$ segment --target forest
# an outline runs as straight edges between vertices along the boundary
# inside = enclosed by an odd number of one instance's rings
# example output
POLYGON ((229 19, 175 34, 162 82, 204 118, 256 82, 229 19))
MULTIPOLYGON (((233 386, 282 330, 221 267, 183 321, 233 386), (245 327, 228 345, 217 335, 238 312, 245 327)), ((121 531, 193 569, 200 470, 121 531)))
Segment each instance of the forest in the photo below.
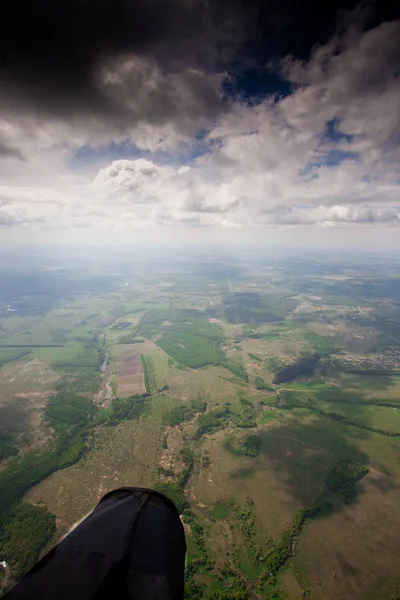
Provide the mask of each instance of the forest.
POLYGON ((13 575, 17 577, 20 576, 34 566, 38 559, 40 550, 51 541, 56 531, 56 521, 55 516, 48 511, 45 507, 34 506, 26 502, 16 506, 2 531, 0 539, 0 554, 13 571, 13 575))

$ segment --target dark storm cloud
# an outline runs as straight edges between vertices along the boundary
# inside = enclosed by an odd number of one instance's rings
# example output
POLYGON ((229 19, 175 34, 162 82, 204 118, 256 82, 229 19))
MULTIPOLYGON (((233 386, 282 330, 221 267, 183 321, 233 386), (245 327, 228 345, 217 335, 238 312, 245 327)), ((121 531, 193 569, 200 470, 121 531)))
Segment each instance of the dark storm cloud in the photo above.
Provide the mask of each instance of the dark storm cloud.
MULTIPOLYGON (((97 132, 113 129, 119 132, 142 123, 159 125, 170 123, 185 137, 207 128, 223 108, 224 94, 230 89, 225 85, 228 78, 243 82, 243 89, 230 88, 245 98, 253 93, 250 78, 239 77, 254 67, 264 69, 265 65, 288 54, 306 60, 315 44, 325 42, 336 28, 338 15, 345 15, 357 6, 356 0, 328 0, 324 2, 285 0, 80 0, 22 0, 8 2, 2 8, 0 23, 0 113, 7 118, 21 116, 72 122, 76 130, 81 126, 97 132)), ((370 5, 363 18, 367 24, 375 19, 393 17, 385 8, 385 2, 370 5)))
POLYGON ((2 17, 0 23, 0 102, 5 106, 29 110, 34 108, 62 116, 71 115, 75 112, 96 111, 107 114, 118 110, 118 103, 102 94, 97 77, 97 69, 105 63, 111 63, 121 56, 132 55, 154 59, 163 72, 182 70, 186 67, 213 69, 219 57, 231 53, 230 49, 241 37, 245 20, 238 6, 230 2, 229 7, 220 2, 216 11, 204 0, 87 0, 33 0, 20 2, 8 2, 6 7, 2 7, 2 17))
POLYGON ((25 159, 21 151, 17 148, 12 147, 0 141, 0 158, 12 158, 24 161, 25 159))
MULTIPOLYGON (((163 72, 178 71, 188 67, 210 71, 239 69, 251 62, 263 62, 282 53, 293 52, 297 55, 309 51, 316 41, 331 34, 336 24, 337 0, 328 0, 324 3, 306 2, 299 3, 289 0, 265 2, 261 0, 228 0, 215 2, 207 0, 23 0, 19 2, 8 2, 3 6, 0 24, 0 101, 3 107, 24 109, 30 112, 33 108, 61 116, 70 116, 78 112, 95 111, 106 114, 118 112, 118 103, 103 94, 97 78, 97 69, 102 63, 130 54, 155 60, 163 72)), ((346 8, 354 8, 356 3, 346 1, 346 8)))

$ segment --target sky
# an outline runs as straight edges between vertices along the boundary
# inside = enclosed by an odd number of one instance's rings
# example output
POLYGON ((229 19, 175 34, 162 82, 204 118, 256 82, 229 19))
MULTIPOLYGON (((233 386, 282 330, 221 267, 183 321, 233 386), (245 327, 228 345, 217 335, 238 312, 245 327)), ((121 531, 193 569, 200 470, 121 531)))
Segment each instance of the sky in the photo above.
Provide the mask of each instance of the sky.
POLYGON ((400 11, 383 0, 379 2, 262 0, 23 0, 3 6, 0 27, 0 244, 39 244, 204 243, 251 243, 316 247, 323 246, 397 250, 400 231, 400 11))

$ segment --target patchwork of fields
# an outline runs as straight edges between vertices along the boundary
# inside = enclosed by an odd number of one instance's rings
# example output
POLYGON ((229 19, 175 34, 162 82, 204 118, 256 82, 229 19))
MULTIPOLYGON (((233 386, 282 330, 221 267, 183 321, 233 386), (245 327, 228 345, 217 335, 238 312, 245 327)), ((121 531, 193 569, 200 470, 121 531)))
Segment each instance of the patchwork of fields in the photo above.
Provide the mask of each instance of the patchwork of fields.
MULTIPOLYGON (((282 599, 395 598, 400 586, 398 541, 400 534, 400 370, 396 361, 400 351, 396 328, 387 325, 400 317, 397 289, 376 281, 372 298, 362 283, 371 277, 353 264, 351 278, 325 278, 311 260, 300 275, 287 266, 266 266, 257 274, 230 265, 223 276, 219 266, 177 263, 174 273, 162 266, 145 276, 143 268, 128 276, 128 272, 106 291, 59 298, 39 314, 0 318, 0 510, 0 559, 8 559, 14 579, 87 513, 106 491, 122 485, 153 486, 172 496, 182 515, 188 540, 187 598, 230 600, 275 598, 282 599), (14 512, 21 501, 30 503, 38 518, 55 516, 56 533, 51 540, 38 536, 23 553, 18 545, 22 527, 14 512), (388 297, 395 308, 388 314, 388 297)), ((349 263, 331 270, 348 273, 349 263)))

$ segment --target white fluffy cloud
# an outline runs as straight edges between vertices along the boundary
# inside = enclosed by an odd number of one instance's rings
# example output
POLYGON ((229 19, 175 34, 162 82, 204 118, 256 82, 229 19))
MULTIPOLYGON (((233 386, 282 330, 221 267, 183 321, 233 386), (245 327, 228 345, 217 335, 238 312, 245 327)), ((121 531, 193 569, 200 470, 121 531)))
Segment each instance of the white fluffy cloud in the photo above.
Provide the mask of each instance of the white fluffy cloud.
POLYGON ((128 58, 117 64, 104 66, 99 78, 114 105, 119 98, 122 113, 128 109, 135 116, 129 131, 120 131, 116 118, 114 132, 109 129, 105 135, 98 122, 78 123, 42 123, 23 121, 16 125, 4 119, 0 125, 0 174, 7 187, 0 188, 0 225, 56 228, 95 227, 133 230, 158 225, 169 226, 239 228, 314 226, 331 227, 399 227, 400 187, 400 82, 398 68, 400 61, 400 22, 390 22, 363 33, 353 28, 315 49, 307 62, 286 58, 280 66, 293 87, 293 93, 277 100, 271 97, 253 105, 238 101, 223 104, 222 91, 223 74, 208 75, 192 69, 172 74, 163 74, 153 62, 128 58), (158 164, 156 158, 116 160, 100 169, 93 177, 76 175, 64 166, 70 152, 83 144, 98 144, 128 139, 144 150, 185 148, 189 154, 195 135, 200 131, 208 131, 202 142, 207 150, 200 158, 188 160, 188 165, 158 164), (38 184, 30 187, 35 171, 38 184))

